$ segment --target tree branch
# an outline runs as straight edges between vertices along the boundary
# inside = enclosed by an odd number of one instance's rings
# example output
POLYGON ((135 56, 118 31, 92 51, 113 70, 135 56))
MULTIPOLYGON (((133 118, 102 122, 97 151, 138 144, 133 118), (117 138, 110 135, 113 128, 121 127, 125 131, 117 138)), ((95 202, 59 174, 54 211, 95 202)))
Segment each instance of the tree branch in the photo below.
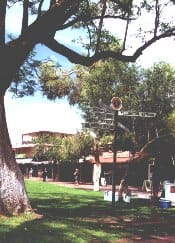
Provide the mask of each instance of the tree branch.
POLYGON ((72 63, 79 64, 87 66, 91 66, 94 63, 101 59, 114 58, 120 61, 127 62, 135 62, 139 56, 141 56, 144 50, 146 49, 158 40, 168 37, 175 36, 175 27, 164 33, 154 37, 138 48, 133 55, 127 56, 129 55, 124 55, 119 52, 111 51, 105 51, 97 53, 90 57, 86 56, 82 56, 82 55, 70 49, 59 43, 55 40, 54 39, 50 39, 44 42, 45 45, 52 50, 68 58, 72 63))
POLYGON ((73 0, 65 0, 61 2, 63 3, 56 4, 42 16, 35 21, 35 22, 30 25, 25 33, 25 35, 21 36, 21 39, 28 39, 28 41, 31 41, 37 43, 35 44, 40 43, 51 35, 53 35, 70 17, 78 11, 79 5, 79 1, 77 0, 71 1, 73 0))
POLYGON ((41 0, 38 7, 38 17, 36 18, 40 18, 41 17, 42 9, 41 11, 42 7, 42 6, 44 2, 44 0, 41 0))
POLYGON ((0 1, 0 45, 3 45, 5 42, 5 22, 6 12, 7 0, 3 0, 5 1, 0 1))
POLYGON ((157 36, 155 36, 148 41, 139 48, 136 51, 133 56, 135 60, 141 55, 143 51, 157 41, 164 38, 168 37, 175 36, 175 27, 172 28, 161 34, 157 36))
POLYGON ((159 0, 156 0, 155 9, 156 14, 155 15, 155 23, 154 32, 154 36, 156 36, 159 24, 160 12, 159 0))
POLYGON ((106 1, 108 0, 103 0, 103 4, 102 11, 100 18, 99 24, 97 32, 97 39, 96 48, 96 52, 98 52, 100 44, 101 32, 103 24, 103 20, 106 10, 106 1))
POLYGON ((22 23, 21 34, 25 32, 28 26, 28 12, 29 4, 29 0, 24 0, 23 5, 23 14, 22 23))
MULTIPOLYGON (((97 20, 101 18, 101 16, 96 16, 89 19, 89 21, 86 19, 85 21, 84 16, 80 16, 76 18, 61 26, 59 26, 58 30, 62 30, 70 27, 74 25, 79 22, 85 22, 83 23, 91 22, 95 20, 97 20)), ((110 15, 108 15, 108 14, 104 16, 103 19, 115 19, 126 20, 127 22, 128 18, 120 16, 110 15)), ((129 18, 129 21, 134 20, 136 19, 134 18, 129 18)))
POLYGON ((72 50, 57 42, 56 40, 51 39, 46 41, 42 44, 44 44, 49 48, 54 51, 68 58, 72 63, 79 64, 87 66, 90 66, 97 61, 101 59, 105 59, 110 57, 115 58, 120 61, 129 62, 133 62, 135 61, 133 57, 131 56, 125 56, 118 52, 110 51, 106 51, 97 53, 90 57, 86 56, 84 56, 72 50))
POLYGON ((125 49, 126 42, 128 31, 130 19, 131 10, 132 6, 132 0, 130 0, 129 3, 128 10, 127 19, 125 32, 123 44, 122 51, 126 50, 125 49))

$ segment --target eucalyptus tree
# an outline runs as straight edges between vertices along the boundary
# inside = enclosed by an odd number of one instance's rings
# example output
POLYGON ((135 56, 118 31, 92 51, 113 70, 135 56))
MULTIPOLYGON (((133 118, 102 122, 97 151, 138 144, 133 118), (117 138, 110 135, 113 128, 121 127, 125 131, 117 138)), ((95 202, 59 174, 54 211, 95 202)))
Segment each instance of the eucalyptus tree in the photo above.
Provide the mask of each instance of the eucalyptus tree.
MULTIPOLYGON (((60 85, 60 89, 58 87, 56 79, 51 79, 48 81, 46 77, 48 76, 46 69, 42 72, 41 82, 43 86, 44 94, 50 99, 54 99, 64 93, 59 90, 63 90, 65 95, 67 95, 70 104, 78 104, 79 106, 85 114, 85 122, 89 123, 94 121, 99 123, 105 119, 104 114, 113 112, 110 109, 110 101, 113 96, 119 96, 122 100, 122 109, 125 111, 155 112, 157 114, 156 118, 146 118, 124 117, 120 117, 120 121, 133 132, 134 136, 128 133, 123 135, 127 139, 133 137, 141 147, 151 138, 155 137, 164 124, 162 118, 168 114, 173 108, 173 98, 175 86, 174 71, 173 67, 166 63, 160 62, 145 70, 139 66, 132 64, 124 63, 111 59, 103 61, 98 61, 90 67, 84 67, 79 65, 75 65, 70 72, 58 71, 58 76, 61 80, 60 85)), ((101 136, 103 133, 101 130, 100 132, 101 136)), ((108 118, 112 119, 112 115, 108 118)))
MULTIPOLYGON (((31 209, 25 189, 23 179, 14 157, 6 123, 4 104, 4 96, 7 90, 15 79, 17 73, 33 49, 39 44, 46 46, 53 51, 66 57, 72 63, 90 66, 97 61, 101 59, 105 59, 110 57, 125 62, 134 62, 150 45, 159 40, 168 37, 174 36, 175 30, 173 20, 165 11, 174 9, 174 1, 153 0, 143 1, 122 0, 118 1, 108 0, 97 1, 85 0, 49 0, 51 1, 39 0, 32 1, 26 0, 2 0, 0 3, 0 117, 1 121, 0 126, 0 153, 1 157, 0 162, 0 183, 1 187, 0 204, 0 209, 2 213, 17 214, 21 212, 25 212, 31 209), (16 18, 21 18, 21 31, 14 38, 9 40, 8 36, 7 21, 7 12, 17 4, 21 8, 22 16, 17 14, 16 18), (73 31, 75 28, 80 30, 81 40, 72 46, 70 34, 66 43, 60 38, 65 34, 64 30, 68 30, 73 31), (115 23, 115 30, 113 33, 123 41, 120 49, 109 48, 108 44, 111 40, 108 30, 112 30, 113 23, 115 23), (143 24, 144 28, 140 27, 140 22, 143 18, 143 14, 146 14, 146 19, 150 19, 150 25, 143 24), (131 30, 136 27, 139 32, 134 31, 136 35, 134 41, 131 37, 131 30), (140 38, 141 40, 135 48, 134 44, 130 49, 132 43, 140 38), (118 26, 122 27, 122 35, 120 32, 121 28, 117 28, 118 26), (83 48, 78 44, 83 44, 83 48), (99 45, 102 41, 103 45, 99 45), (32 18, 29 17, 32 13, 32 18)), ((8 25, 14 23, 13 19, 8 25)))
POLYGON ((164 119, 169 116, 172 111, 173 111, 174 107, 173 97, 175 96, 175 69, 169 64, 163 62, 159 62, 154 64, 151 68, 144 70, 143 69, 141 84, 140 83, 139 96, 141 97, 140 102, 140 109, 144 111, 151 111, 157 113, 156 118, 148 120, 147 125, 150 131, 148 135, 149 135, 150 139, 160 135, 168 132, 164 119))
POLYGON ((171 65, 164 62, 158 62, 160 63, 155 63, 152 67, 143 71, 143 77, 141 90, 142 94, 142 100, 141 98, 142 105, 142 109, 146 111, 152 110, 153 112, 157 112, 159 118, 161 118, 168 115, 173 109, 174 104, 173 103, 172 97, 174 96, 175 92, 175 69, 171 65))
POLYGON ((132 107, 133 111, 137 105, 137 88, 139 84, 139 80, 140 76, 139 71, 139 67, 133 64, 124 63, 111 59, 104 61, 100 61, 96 63, 91 67, 87 68, 76 66, 73 69, 76 74, 76 78, 73 78, 72 82, 72 89, 68 97, 70 104, 78 103, 83 110, 86 110, 86 106, 97 107, 110 106, 111 98, 115 96, 121 97, 124 108, 127 110, 132 107))
MULTIPOLYGON (((100 61, 96 63, 90 68, 86 67, 81 67, 78 65, 73 68, 74 72, 76 73, 76 77, 73 77, 70 82, 72 87, 71 91, 68 97, 70 104, 78 104, 84 113, 85 124, 91 129, 95 129, 96 133, 101 137, 110 136, 113 132, 113 112, 110 106, 111 101, 112 97, 117 96, 121 98, 122 102, 122 109, 126 111, 131 110, 136 111, 139 103, 139 98, 138 93, 140 77, 140 68, 133 64, 124 63, 111 59, 104 61, 100 61), (101 123, 108 123, 108 119, 112 126, 100 126, 101 123)), ((118 140, 123 141, 120 145, 120 148, 128 149, 128 146, 124 146, 126 140, 131 139, 132 136, 131 133, 124 134, 122 129, 119 128, 118 140)), ((132 127, 133 120, 131 117, 120 117, 120 122, 128 127, 131 131, 132 127)))
MULTIPOLYGON (((103 61, 99 61, 90 67, 84 67, 77 65, 71 70, 76 74, 75 76, 67 75, 65 83, 69 86, 70 89, 68 94, 67 94, 70 104, 79 104, 80 108, 85 112, 85 120, 92 121, 89 117, 98 117, 99 122, 103 119, 104 113, 100 111, 104 109, 105 113, 112 112, 109 107, 111 98, 114 96, 119 96, 122 100, 123 105, 123 110, 135 111, 152 112, 157 113, 156 118, 144 118, 124 117, 120 117, 120 121, 124 123, 134 133, 137 144, 144 145, 147 141, 157 136, 163 128, 165 133, 165 124, 162 119, 169 114, 173 110, 174 106, 173 98, 175 93, 175 70, 171 65, 163 62, 156 63, 151 67, 145 70, 142 68, 133 64, 124 63, 111 59, 103 61)), ((128 138, 132 135, 128 133, 128 138)))

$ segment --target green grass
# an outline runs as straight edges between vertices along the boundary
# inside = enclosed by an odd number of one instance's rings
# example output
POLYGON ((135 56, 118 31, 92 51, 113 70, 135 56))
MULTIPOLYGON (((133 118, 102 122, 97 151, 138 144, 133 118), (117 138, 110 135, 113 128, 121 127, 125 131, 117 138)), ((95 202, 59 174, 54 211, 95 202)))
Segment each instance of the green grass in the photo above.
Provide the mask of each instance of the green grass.
POLYGON ((39 181, 26 180, 26 184, 31 203, 35 213, 28 215, 21 215, 17 217, 8 217, 0 216, 0 242, 5 243, 64 243, 73 243, 104 242, 117 242, 118 239, 127 238, 131 239, 140 238, 147 238, 147 239, 164 235, 173 235, 175 231, 175 209, 174 207, 164 210, 157 206, 153 206, 147 201, 135 199, 130 204, 122 203, 117 203, 115 209, 111 209, 111 202, 107 202, 103 200, 103 193, 65 187, 39 181))

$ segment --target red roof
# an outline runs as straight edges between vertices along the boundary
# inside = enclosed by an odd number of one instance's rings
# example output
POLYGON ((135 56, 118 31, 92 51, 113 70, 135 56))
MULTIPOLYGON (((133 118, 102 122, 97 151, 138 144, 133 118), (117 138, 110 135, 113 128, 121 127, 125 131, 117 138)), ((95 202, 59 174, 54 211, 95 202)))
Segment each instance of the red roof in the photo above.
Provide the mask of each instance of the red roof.
MULTIPOLYGON (((132 159, 132 155, 129 151, 126 151, 122 152, 117 152, 116 162, 119 163, 127 163, 132 159)), ((114 159, 114 157, 113 152, 103 152, 102 155, 99 156, 100 163, 112 163, 114 159)), ((92 156, 90 156, 85 159, 92 163, 95 163, 95 158, 92 156)))

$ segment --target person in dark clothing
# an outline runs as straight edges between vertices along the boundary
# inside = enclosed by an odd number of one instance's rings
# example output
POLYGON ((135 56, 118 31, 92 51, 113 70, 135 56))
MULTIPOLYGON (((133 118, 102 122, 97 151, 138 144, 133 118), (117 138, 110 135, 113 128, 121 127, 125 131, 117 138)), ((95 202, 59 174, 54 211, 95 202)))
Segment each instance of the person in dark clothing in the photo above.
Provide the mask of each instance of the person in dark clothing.
POLYGON ((42 175, 43 179, 43 181, 44 183, 47 179, 47 169, 45 168, 42 175))
POLYGON ((76 184, 79 184, 79 170, 76 168, 73 175, 74 175, 74 179, 76 184))
POLYGON ((153 201, 158 201, 158 194, 160 190, 161 174, 160 166, 155 165, 153 170, 152 177, 152 197, 153 201))
POLYGON ((153 170, 152 175, 152 197, 153 201, 157 202, 159 198, 160 186, 161 181, 164 181, 165 179, 166 169, 168 164, 169 158, 169 154, 164 151, 163 152, 159 152, 157 153, 155 158, 153 170))

